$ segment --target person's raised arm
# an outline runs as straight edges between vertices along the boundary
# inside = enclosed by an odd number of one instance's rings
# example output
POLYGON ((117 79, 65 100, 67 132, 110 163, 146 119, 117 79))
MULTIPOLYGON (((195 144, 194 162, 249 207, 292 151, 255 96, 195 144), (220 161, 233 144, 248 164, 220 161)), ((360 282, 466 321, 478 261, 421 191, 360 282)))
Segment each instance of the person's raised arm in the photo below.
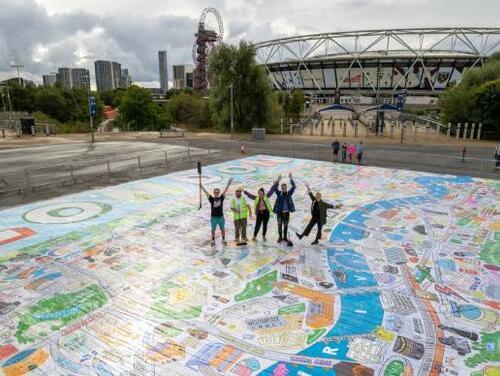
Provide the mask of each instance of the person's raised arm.
POLYGON ((207 197, 210 197, 210 194, 200 182, 199 186, 200 185, 201 190, 205 193, 207 197))
POLYGON ((233 178, 230 178, 222 194, 223 195, 225 196, 233 180, 233 178))
POLYGON ((305 183, 308 193, 308 194, 312 201, 313 200, 314 202, 315 198, 314 195, 313 195, 310 187, 308 183, 305 183))
POLYGON ((279 190, 278 189, 279 183, 281 179, 281 173, 276 180, 274 182, 270 190, 270 196, 268 191, 268 197, 269 197, 274 193, 276 192, 278 195, 279 190))
POLYGON ((290 171, 289 176, 291 187, 290 192, 289 190, 290 195, 294 195, 293 194, 296 188, 296 185, 293 179, 292 173, 290 171))
POLYGON ((243 192, 249 199, 254 200, 255 200, 256 196, 245 190, 243 190, 243 192))

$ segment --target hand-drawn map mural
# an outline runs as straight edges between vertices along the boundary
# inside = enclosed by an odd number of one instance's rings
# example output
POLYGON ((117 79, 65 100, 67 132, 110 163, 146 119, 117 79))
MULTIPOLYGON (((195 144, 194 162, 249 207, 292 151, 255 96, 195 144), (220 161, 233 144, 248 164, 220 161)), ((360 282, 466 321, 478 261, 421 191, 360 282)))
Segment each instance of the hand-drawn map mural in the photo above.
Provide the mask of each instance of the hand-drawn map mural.
MULTIPOLYGON (((198 177, 195 169, 76 194, 0 211, 0 374, 8 376, 31 375, 280 375, 500 375, 500 347, 499 311, 500 297, 500 181, 264 156, 257 156, 203 168, 203 181, 208 190, 224 186, 231 176, 234 180, 225 203, 228 240, 235 236, 228 204, 238 186, 254 192, 261 186, 267 190, 278 175, 292 172, 297 186, 294 198, 297 211, 291 215, 290 233, 303 229, 310 216, 311 201, 304 186, 306 182, 328 202, 344 204, 342 208, 328 211, 328 220, 320 245, 311 245, 312 237, 300 240, 293 236, 294 247, 277 244, 276 216, 272 216, 265 242, 261 237, 245 246, 210 244, 209 203, 203 196, 203 208, 198 210, 198 177)), ((249 221, 249 234, 256 222, 249 221)))

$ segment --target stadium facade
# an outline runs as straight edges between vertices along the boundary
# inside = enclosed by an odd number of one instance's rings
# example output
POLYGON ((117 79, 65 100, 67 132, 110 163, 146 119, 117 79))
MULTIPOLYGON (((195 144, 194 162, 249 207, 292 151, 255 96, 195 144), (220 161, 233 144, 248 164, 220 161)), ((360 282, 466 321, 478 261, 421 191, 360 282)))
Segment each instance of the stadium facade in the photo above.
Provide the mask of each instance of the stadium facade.
POLYGON ((421 95, 430 96, 437 95, 447 87, 457 84, 462 78, 465 70, 472 67, 481 66, 491 54, 500 50, 500 28, 414 28, 408 29, 374 30, 312 34, 272 40, 255 44, 258 61, 266 67, 270 81, 277 90, 287 90, 300 89, 316 95, 327 94, 373 95, 382 94, 392 95, 403 92, 409 95, 417 96, 421 95))

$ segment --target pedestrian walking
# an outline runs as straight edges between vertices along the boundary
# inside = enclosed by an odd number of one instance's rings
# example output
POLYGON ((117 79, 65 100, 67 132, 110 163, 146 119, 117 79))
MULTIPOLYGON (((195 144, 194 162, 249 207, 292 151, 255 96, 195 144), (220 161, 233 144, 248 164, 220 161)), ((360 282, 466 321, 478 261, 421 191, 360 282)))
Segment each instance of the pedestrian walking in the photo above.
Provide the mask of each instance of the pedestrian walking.
POLYGON ((278 243, 285 241, 288 246, 293 246, 293 244, 288 237, 288 226, 290 219, 290 214, 294 212, 295 208, 292 196, 296 188, 296 186, 291 173, 289 175, 291 188, 289 191, 286 183, 281 184, 281 191, 278 187, 281 179, 281 174, 273 185, 272 189, 276 196, 276 200, 274 204, 273 211, 277 216, 278 230, 278 243))
POLYGON ((338 140, 336 140, 330 145, 332 146, 333 154, 333 161, 336 162, 338 161, 338 156, 340 148, 340 144, 338 140))
POLYGON ((347 144, 344 142, 342 145, 342 163, 345 163, 346 162, 347 154, 347 144))
POLYGON ((267 228, 268 222, 270 218, 270 214, 272 210, 272 207, 269 198, 273 193, 272 187, 266 195, 264 188, 260 188, 257 193, 257 195, 254 195, 249 192, 245 190, 243 192, 249 199, 254 200, 254 211, 256 218, 256 222, 253 235, 253 241, 255 241, 260 230, 262 225, 262 236, 263 240, 266 240, 267 228))
POLYGON ((363 141, 359 141, 359 142, 356 147, 357 151, 357 158, 359 166, 361 164, 364 151, 364 146, 363 141))
POLYGON ((327 220, 327 209, 337 209, 342 207, 342 204, 333 205, 322 200, 322 196, 320 192, 317 192, 314 196, 309 185, 306 183, 308 194, 312 201, 311 206, 311 217, 308 224, 305 229, 301 234, 297 233, 296 232, 296 236, 300 239, 309 235, 314 226, 317 226, 317 232, 315 240, 310 244, 314 245, 318 244, 321 239, 322 235, 322 227, 326 224, 327 220))
POLYGON ((215 233, 218 226, 221 233, 223 246, 227 244, 225 237, 225 222, 223 210, 223 205, 226 194, 233 180, 232 178, 228 181, 227 185, 222 194, 221 193, 219 188, 215 188, 213 191, 213 195, 210 194, 200 182, 199 184, 201 189, 206 195, 211 206, 211 247, 215 246, 215 233))
POLYGON ((462 150, 461 155, 461 162, 465 162, 466 153, 467 151, 465 146, 462 150))
POLYGON ((353 156, 356 152, 356 146, 352 143, 350 143, 347 147, 347 152, 349 160, 349 163, 352 164, 352 160, 353 156))
POLYGON ((242 196, 242 189, 238 187, 235 191, 235 197, 231 201, 231 209, 233 213, 233 217, 235 230, 235 240, 237 245, 244 245, 248 242, 246 233, 247 225, 247 220, 249 216, 252 217, 251 206, 247 204, 246 200, 244 196, 242 196))
POLYGON ((495 156, 494 154, 495 160, 495 169, 498 169, 500 166, 500 144, 496 146, 495 152, 495 156))

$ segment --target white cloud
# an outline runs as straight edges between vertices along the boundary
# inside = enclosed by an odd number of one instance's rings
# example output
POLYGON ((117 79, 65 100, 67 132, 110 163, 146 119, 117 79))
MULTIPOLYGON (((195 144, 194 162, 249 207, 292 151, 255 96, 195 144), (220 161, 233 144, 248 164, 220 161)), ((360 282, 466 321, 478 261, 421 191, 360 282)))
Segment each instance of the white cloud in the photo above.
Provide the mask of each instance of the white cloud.
MULTIPOLYGON (((200 13, 207 4, 205 0, 140 0, 102 1, 98 0, 0 0, 0 78, 15 75, 10 68, 11 59, 25 65, 25 73, 40 80, 42 74, 54 71, 60 66, 85 66, 93 73, 93 61, 100 58, 116 60, 129 69, 134 80, 153 82, 158 80, 157 53, 158 49, 167 49, 170 64, 191 63, 191 50, 200 13)), ((311 0, 212 0, 209 4, 219 10, 224 21, 226 40, 230 43, 236 43, 241 39, 260 41, 296 34, 331 31, 399 27, 459 26, 498 26, 498 15, 500 11, 500 0, 476 0, 472 6, 469 0, 311 0)))

